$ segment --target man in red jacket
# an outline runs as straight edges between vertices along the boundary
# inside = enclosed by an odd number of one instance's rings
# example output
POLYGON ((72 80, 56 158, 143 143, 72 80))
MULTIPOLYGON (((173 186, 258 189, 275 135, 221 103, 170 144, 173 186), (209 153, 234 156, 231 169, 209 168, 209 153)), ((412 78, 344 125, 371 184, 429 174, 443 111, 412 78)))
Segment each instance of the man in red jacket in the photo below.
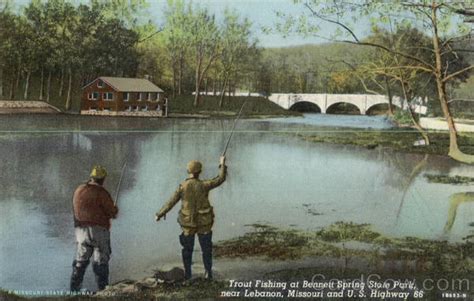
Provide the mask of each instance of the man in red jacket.
POLYGON ((73 271, 71 276, 70 287, 71 291, 76 291, 80 290, 84 275, 90 259, 93 255, 93 269, 99 291, 103 289, 108 285, 109 271, 108 263, 111 255, 110 236, 111 219, 117 217, 118 209, 114 203, 111 196, 103 186, 107 172, 102 166, 94 166, 88 182, 79 186, 74 193, 73 200, 74 221, 77 250, 75 259, 73 262, 73 271))

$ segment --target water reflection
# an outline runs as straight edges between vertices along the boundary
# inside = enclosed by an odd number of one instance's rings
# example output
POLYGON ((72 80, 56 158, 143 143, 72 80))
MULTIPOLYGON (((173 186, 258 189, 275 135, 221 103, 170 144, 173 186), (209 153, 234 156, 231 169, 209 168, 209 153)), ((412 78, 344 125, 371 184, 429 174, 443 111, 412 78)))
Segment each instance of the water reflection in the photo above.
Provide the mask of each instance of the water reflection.
POLYGON ((456 219, 457 212, 460 205, 465 203, 474 202, 474 192, 464 192, 460 193, 456 193, 450 196, 449 201, 449 208, 447 221, 444 228, 444 233, 447 234, 451 231, 456 219))
POLYGON ((409 189, 413 183, 414 179, 419 175, 426 166, 428 157, 430 156, 426 155, 425 155, 422 160, 415 165, 412 170, 410 174, 406 179, 406 183, 404 184, 402 198, 401 196, 400 204, 399 208, 397 212, 397 222, 398 222, 406 197, 407 193, 409 189))
MULTIPOLYGON (((34 289, 66 288, 74 249, 72 227, 71 196, 77 185, 86 180, 91 166, 100 163, 108 168, 109 174, 105 185, 114 196, 123 163, 128 162, 122 183, 120 201, 120 214, 112 228, 113 259, 111 265, 112 280, 141 277, 154 268, 169 262, 179 262, 177 210, 170 213, 166 222, 156 224, 153 216, 186 175, 185 166, 190 159, 198 159, 204 163, 203 178, 215 176, 219 158, 233 123, 223 120, 169 120, 136 124, 129 120, 124 123, 129 130, 146 126, 156 130, 119 132, 39 133, 1 136, 0 150, 3 160, 0 178, 0 204, 2 215, 0 230, 3 239, 0 249, 0 266, 8 268, 9 274, 0 273, 0 287, 34 289), (52 265, 57 270, 53 273, 49 270, 52 265), (25 277, 31 266, 35 269, 25 277)), ((434 238, 443 230, 449 206, 446 201, 452 194, 464 192, 462 187, 429 183, 421 176, 423 172, 433 171, 444 173, 463 170, 466 174, 472 171, 444 157, 397 153, 381 149, 368 150, 350 146, 311 143, 297 138, 295 133, 304 126, 264 121, 247 121, 241 122, 229 149, 229 176, 222 188, 209 195, 216 212, 215 237, 216 241, 241 235, 248 230, 244 225, 259 222, 268 222, 276 226, 315 230, 340 220, 373 224, 376 230, 389 235, 434 238), (308 207, 319 214, 307 215, 308 207)), ((464 236, 468 227, 454 227, 452 233, 454 238, 464 236)), ((74 127, 90 129, 98 126, 77 122, 74 127)), ((110 128, 117 127, 102 120, 101 127, 110 128)), ((464 213, 473 215, 473 207, 465 207, 464 213)), ((93 281, 89 274, 86 278, 85 287, 93 281)), ((49 126, 54 126, 56 121, 51 120, 49 126)))

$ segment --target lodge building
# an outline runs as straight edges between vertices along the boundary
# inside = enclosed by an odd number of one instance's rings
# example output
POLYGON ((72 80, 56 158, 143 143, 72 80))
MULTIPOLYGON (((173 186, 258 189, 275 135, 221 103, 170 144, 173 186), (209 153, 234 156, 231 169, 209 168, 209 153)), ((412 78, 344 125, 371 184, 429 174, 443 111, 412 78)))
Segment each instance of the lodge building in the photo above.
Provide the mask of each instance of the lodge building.
POLYGON ((86 115, 145 116, 167 116, 167 99, 162 89, 146 79, 134 78, 108 77, 100 77, 83 87, 81 106, 81 114, 86 115))

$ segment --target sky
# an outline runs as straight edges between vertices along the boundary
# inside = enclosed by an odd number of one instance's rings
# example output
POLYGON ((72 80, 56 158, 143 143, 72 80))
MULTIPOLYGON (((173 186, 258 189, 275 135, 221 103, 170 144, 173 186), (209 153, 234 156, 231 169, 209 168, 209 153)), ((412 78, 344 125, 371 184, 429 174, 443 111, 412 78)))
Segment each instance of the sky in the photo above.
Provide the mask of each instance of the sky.
MULTIPOLYGON (((292 0, 196 0, 192 3, 205 7, 219 19, 226 8, 237 11, 242 17, 246 17, 253 22, 253 32, 255 36, 259 41, 258 45, 265 47, 287 47, 296 45, 313 44, 321 43, 327 41, 320 38, 314 37, 304 37, 296 35, 292 35, 286 38, 279 34, 264 34, 260 28, 265 27, 273 28, 278 19, 276 13, 277 11, 299 15, 305 12, 305 9, 294 4, 292 0)), ((164 24, 164 11, 167 5, 167 0, 148 0, 149 6, 148 10, 149 18, 159 26, 164 24)), ((356 28, 357 35, 362 36, 368 35, 368 25, 361 28, 356 28)), ((31 0, 13 0, 18 8, 28 4, 31 0)), ((322 30, 321 35, 327 36, 329 31, 333 31, 334 27, 327 27, 322 30)), ((87 0, 69 0, 74 3, 87 3, 87 0)))

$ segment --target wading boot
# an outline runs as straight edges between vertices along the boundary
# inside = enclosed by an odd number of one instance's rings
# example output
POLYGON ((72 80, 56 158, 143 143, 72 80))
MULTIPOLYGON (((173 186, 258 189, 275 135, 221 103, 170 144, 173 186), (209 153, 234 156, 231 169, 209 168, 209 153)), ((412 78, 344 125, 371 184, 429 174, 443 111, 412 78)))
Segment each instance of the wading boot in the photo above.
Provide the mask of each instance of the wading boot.
POLYGON ((182 257, 185 275, 185 280, 187 280, 191 279, 191 275, 192 275, 191 271, 192 259, 194 244, 195 235, 187 235, 181 234, 179 237, 180 242, 183 248, 182 249, 182 257))
POLYGON ((109 268, 108 264, 103 264, 93 263, 93 269, 95 276, 96 281, 98 288, 98 290, 103 290, 109 283, 109 268))
POLYGON ((198 234, 199 242, 201 247, 202 253, 203 262, 205 270, 205 277, 208 281, 213 279, 212 268, 212 232, 208 232, 210 233, 202 234, 198 234))
POLYGON ((81 285, 83 280, 86 269, 89 263, 89 261, 82 261, 84 262, 74 260, 72 265, 73 269, 70 281, 70 290, 73 291, 78 291, 81 289, 81 285))

